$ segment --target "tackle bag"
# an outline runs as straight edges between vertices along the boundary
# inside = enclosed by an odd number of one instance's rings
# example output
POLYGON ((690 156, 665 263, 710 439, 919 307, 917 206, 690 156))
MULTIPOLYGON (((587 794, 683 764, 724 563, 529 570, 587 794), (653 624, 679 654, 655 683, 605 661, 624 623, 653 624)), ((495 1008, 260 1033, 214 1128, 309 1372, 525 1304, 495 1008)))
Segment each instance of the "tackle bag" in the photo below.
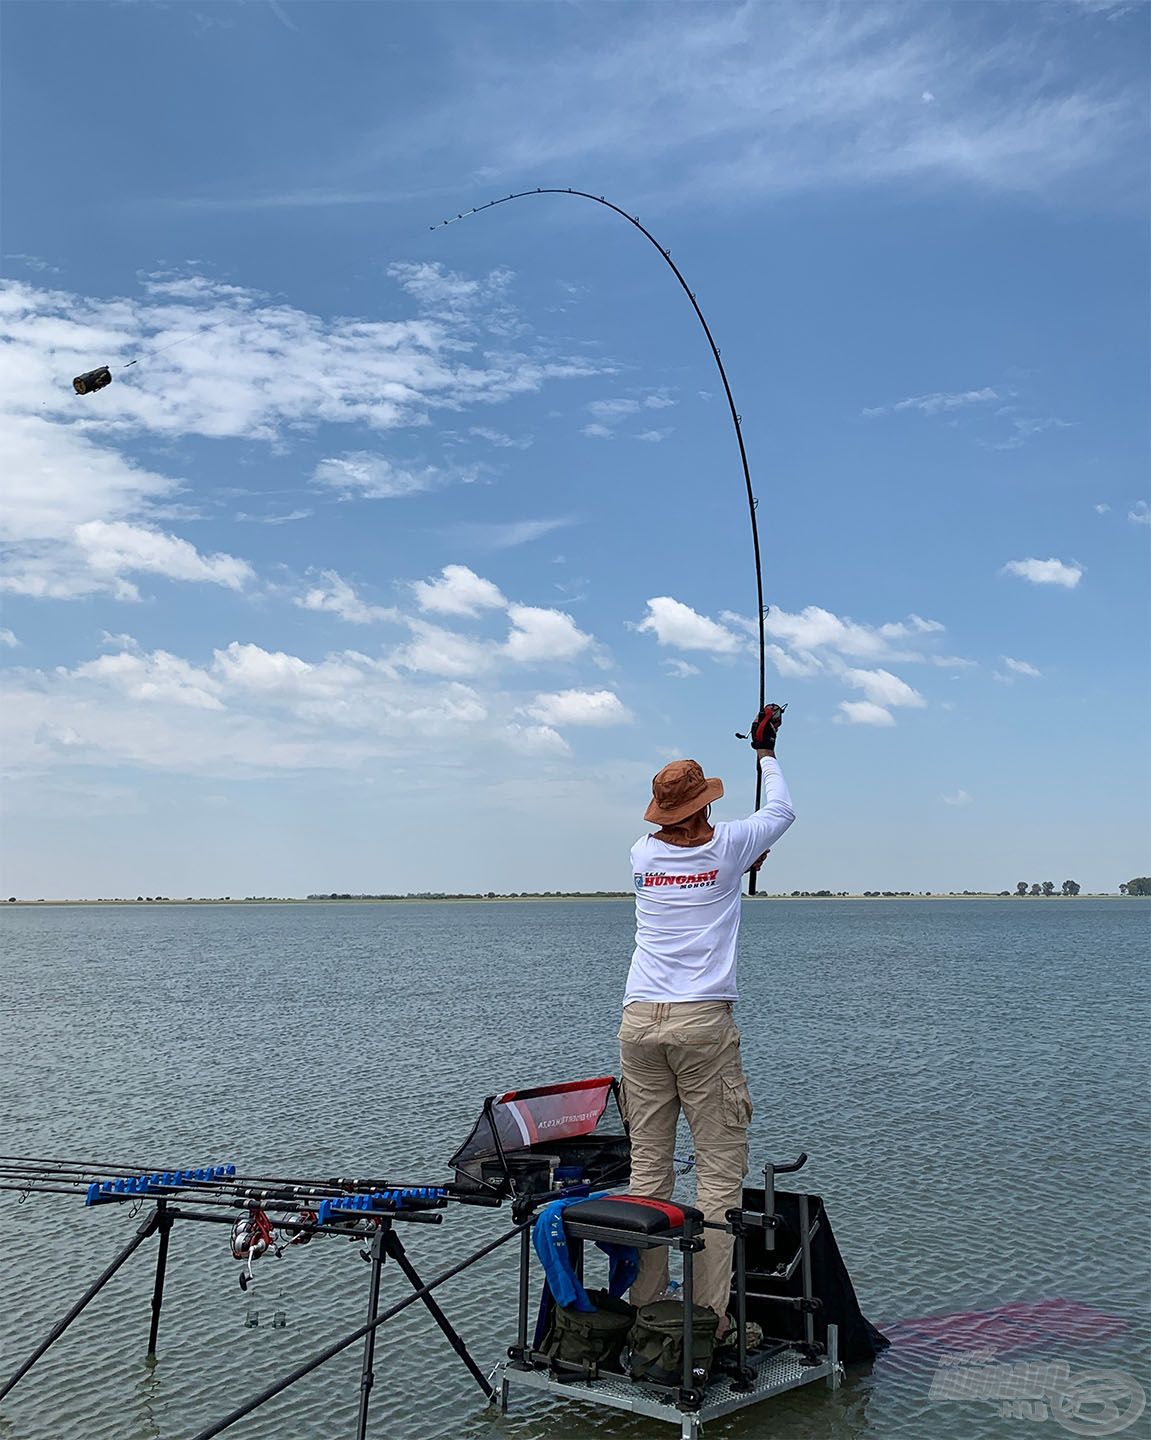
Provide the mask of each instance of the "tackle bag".
MULTIPOLYGON (((684 1344, 684 1304, 678 1300, 660 1300, 640 1308, 628 1340, 630 1355, 630 1375, 633 1380, 644 1380, 664 1386, 681 1386, 683 1376, 684 1344)), ((696 1385, 705 1383, 710 1372, 715 1346, 719 1318, 709 1307, 693 1306, 693 1372, 696 1385)))
POLYGON ((590 1369, 623 1372, 622 1351, 636 1318, 636 1308, 602 1290, 591 1290, 587 1295, 596 1308, 590 1312, 555 1304, 540 1348, 541 1352, 556 1362, 590 1369))

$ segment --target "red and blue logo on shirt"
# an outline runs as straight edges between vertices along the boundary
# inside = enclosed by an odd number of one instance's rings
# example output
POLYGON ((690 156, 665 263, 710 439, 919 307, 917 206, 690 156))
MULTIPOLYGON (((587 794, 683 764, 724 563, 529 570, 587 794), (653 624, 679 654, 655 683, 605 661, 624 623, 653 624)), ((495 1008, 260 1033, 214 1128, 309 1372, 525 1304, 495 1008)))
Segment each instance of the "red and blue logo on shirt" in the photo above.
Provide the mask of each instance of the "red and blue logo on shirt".
POLYGON ((678 889, 714 888, 717 882, 718 868, 709 871, 691 874, 670 874, 658 872, 633 873, 636 890, 659 887, 674 887, 678 889))

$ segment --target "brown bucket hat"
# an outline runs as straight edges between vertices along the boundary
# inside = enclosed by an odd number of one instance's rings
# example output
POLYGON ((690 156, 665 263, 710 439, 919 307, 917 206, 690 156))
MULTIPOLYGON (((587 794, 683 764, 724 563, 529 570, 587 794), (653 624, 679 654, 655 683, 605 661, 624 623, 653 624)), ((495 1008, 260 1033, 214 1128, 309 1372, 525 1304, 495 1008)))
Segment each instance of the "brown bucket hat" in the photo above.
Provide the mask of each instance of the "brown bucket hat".
POLYGON ((644 814, 645 821, 662 825, 675 824, 722 797, 724 790, 722 781, 717 778, 707 778, 699 764, 691 758, 670 762, 653 779, 653 798, 644 814))

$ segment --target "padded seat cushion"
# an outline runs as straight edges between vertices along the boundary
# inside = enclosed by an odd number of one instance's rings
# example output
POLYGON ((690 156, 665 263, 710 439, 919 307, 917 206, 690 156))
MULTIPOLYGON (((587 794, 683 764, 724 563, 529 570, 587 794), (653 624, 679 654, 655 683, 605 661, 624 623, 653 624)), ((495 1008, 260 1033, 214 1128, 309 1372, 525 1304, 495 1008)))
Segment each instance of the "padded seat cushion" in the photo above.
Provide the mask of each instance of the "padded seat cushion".
POLYGON ((569 1222, 632 1232, 644 1235, 673 1233, 683 1228, 685 1217, 702 1222, 704 1214, 696 1209, 642 1196, 622 1195, 576 1202, 566 1207, 563 1217, 565 1224, 569 1222))

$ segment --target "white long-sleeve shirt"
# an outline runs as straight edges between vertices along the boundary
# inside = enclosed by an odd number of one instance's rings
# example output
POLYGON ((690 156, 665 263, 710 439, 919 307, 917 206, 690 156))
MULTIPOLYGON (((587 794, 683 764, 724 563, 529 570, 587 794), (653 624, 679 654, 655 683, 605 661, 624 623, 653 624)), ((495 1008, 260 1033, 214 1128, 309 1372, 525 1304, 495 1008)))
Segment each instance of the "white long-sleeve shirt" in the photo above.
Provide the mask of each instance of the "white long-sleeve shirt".
POLYGON ((743 877, 750 865, 788 829, 795 817, 786 783, 776 759, 764 755, 760 760, 763 782, 762 806, 747 819, 715 823, 713 838, 705 844, 691 847, 676 846, 646 834, 630 850, 636 896, 636 941, 625 992, 625 1004, 633 1001, 676 1002, 737 999, 736 954, 743 877))

